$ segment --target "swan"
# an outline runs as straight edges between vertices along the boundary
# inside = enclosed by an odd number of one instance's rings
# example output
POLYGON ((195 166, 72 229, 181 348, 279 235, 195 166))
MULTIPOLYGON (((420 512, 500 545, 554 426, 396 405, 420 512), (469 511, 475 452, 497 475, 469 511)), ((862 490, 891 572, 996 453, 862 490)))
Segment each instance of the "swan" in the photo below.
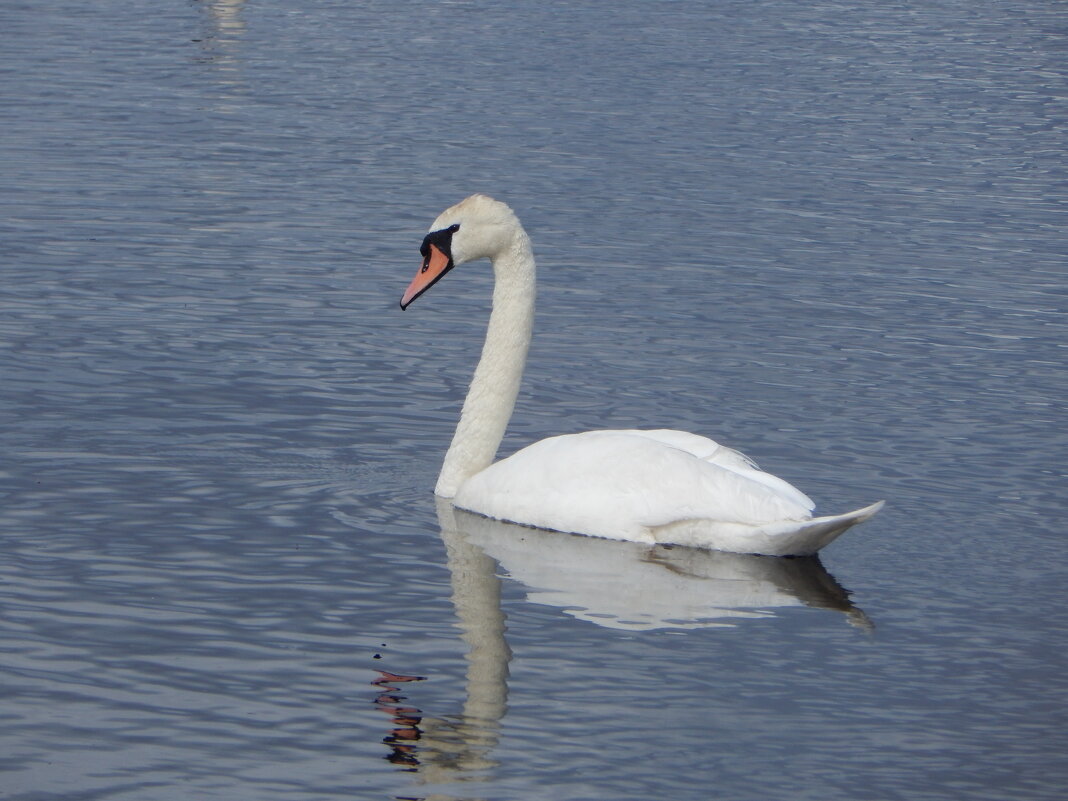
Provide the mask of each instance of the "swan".
POLYGON ((491 312, 483 348, 434 492, 457 507, 486 517, 542 529, 643 543, 691 546, 738 553, 792 556, 813 555, 850 527, 871 518, 883 505, 883 501, 843 514, 813 518, 814 502, 787 482, 762 470, 744 455, 703 436, 675 430, 601 430, 550 437, 533 444, 500 461, 493 462, 517 398, 533 328, 536 268, 530 239, 509 205, 478 193, 445 210, 431 226, 421 245, 422 265, 399 301, 403 310, 458 265, 485 257, 491 260, 495 279, 491 312))

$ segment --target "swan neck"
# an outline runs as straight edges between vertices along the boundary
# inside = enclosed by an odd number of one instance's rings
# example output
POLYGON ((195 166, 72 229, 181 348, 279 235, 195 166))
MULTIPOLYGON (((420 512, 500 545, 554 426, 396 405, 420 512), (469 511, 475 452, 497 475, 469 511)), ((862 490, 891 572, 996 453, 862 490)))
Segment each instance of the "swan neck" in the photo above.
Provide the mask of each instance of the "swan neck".
POLYGON ((535 264, 529 238, 519 226, 511 244, 493 258, 495 280, 491 313, 481 357, 471 382, 453 439, 444 461, 435 492, 442 497, 452 498, 464 481, 492 464, 512 413, 519 390, 532 333, 535 298, 535 264))

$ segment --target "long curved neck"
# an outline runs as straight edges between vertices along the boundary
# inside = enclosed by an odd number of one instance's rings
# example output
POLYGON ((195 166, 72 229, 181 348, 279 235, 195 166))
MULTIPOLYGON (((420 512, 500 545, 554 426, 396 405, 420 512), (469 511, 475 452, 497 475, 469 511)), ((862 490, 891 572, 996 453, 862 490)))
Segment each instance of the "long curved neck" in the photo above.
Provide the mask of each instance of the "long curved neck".
POLYGON ((462 412, 434 492, 441 497, 451 498, 466 479, 486 468, 493 462, 514 407, 532 334, 535 299, 535 264, 529 239, 522 228, 518 228, 511 244, 493 259, 495 279, 492 309, 481 357, 472 379, 462 412))

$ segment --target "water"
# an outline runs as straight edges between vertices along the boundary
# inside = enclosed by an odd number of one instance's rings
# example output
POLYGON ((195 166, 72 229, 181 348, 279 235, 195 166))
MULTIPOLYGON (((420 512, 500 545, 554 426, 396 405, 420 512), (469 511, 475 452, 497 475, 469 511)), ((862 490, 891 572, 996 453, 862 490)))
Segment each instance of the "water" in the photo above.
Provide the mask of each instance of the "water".
POLYGON ((0 786, 6 799, 340 798, 612 799, 1053 799, 1065 792, 1064 453, 1065 274, 1063 164, 1065 18, 1059 6, 1040 2, 479 4, 219 2, 9 4, 4 8, 0 356, 3 450, 0 786), (502 453, 542 436, 594 427, 676 426, 741 447, 835 513, 886 497, 887 509, 810 561, 750 559, 535 533, 437 509, 430 491, 480 345, 490 286, 486 268, 458 270, 403 315, 395 305, 418 263, 418 241, 439 210, 476 190, 511 202, 533 236, 540 266, 539 318, 524 389, 502 453))

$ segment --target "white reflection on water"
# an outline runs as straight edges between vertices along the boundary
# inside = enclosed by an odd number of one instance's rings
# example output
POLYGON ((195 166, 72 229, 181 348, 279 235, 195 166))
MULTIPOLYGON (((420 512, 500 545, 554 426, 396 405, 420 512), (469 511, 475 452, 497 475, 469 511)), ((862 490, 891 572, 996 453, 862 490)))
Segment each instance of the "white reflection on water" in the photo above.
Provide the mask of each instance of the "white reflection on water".
POLYGON ((240 41, 246 27, 241 14, 244 0, 214 0, 205 6, 210 16, 206 21, 204 38, 198 40, 203 52, 199 61, 211 64, 214 68, 215 79, 223 93, 218 99, 226 102, 217 104, 212 110, 218 113, 235 113, 240 107, 240 91, 245 87, 242 72, 244 66, 239 49, 240 41))
MULTIPOLYGON (((732 554, 707 550, 612 541, 528 528, 489 519, 458 510, 451 510, 456 532, 450 535, 442 525, 444 537, 460 535, 492 556, 508 574, 529 587, 528 601, 562 608, 567 614, 605 627, 625 630, 686 629, 736 625, 737 620, 772 617, 776 608, 806 606, 844 611, 850 623, 870 630, 868 618, 849 601, 848 594, 824 568, 817 557, 795 559, 732 554)), ((439 520, 448 519, 439 508, 439 520)))
POLYGON ((817 557, 783 558, 733 554, 698 549, 644 545, 538 530, 492 520, 453 508, 447 500, 436 498, 438 519, 447 554, 454 608, 468 653, 463 712, 455 717, 431 717, 407 703, 400 686, 423 678, 379 671, 377 708, 391 717, 392 728, 383 741, 393 749, 388 760, 419 775, 420 782, 434 785, 485 780, 497 763, 490 754, 498 744, 502 720, 507 710, 509 664, 513 654, 506 640, 506 616, 502 608, 499 567, 528 587, 528 601, 560 608, 569 615, 612 629, 643 631, 662 628, 688 629, 738 625, 739 621, 772 617, 777 608, 804 606, 843 612, 850 623, 867 631, 873 627, 865 613, 850 602, 848 593, 824 568, 817 557))
POLYGON ((390 716, 393 727, 383 741, 393 750, 387 758, 396 765, 419 774, 420 783, 431 784, 485 780, 497 763, 490 755, 499 740, 500 723, 507 709, 509 663, 513 654, 505 639, 505 615, 501 606, 501 582, 497 575, 497 563, 478 546, 468 541, 456 522, 456 516, 450 504, 439 498, 437 508, 452 586, 452 600, 462 637, 468 649, 465 692, 462 713, 452 717, 423 716, 422 710, 406 704, 397 685, 422 678, 382 672, 375 684, 384 690, 376 700, 376 707, 390 716))
POLYGON ((210 12, 218 27, 220 34, 235 36, 244 32, 245 24, 241 18, 240 13, 244 0, 213 0, 209 5, 210 12))

